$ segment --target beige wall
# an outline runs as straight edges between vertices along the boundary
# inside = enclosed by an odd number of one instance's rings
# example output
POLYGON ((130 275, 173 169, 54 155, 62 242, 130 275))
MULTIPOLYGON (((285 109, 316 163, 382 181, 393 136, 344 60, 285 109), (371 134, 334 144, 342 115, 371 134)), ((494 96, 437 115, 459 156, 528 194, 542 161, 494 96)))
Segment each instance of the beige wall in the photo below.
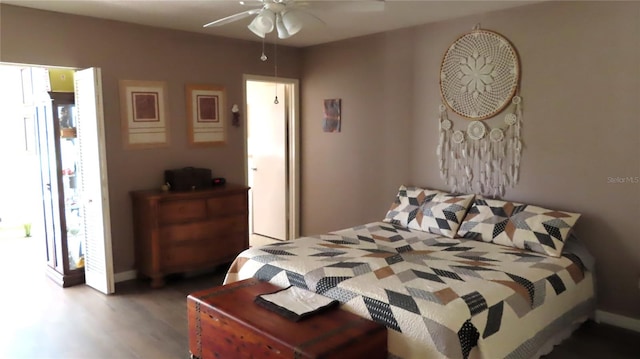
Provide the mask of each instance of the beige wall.
MULTIPOLYGON (((303 191, 302 230, 304 234, 319 233, 382 218, 401 183, 447 189, 439 176, 435 150, 438 139, 439 67, 444 51, 460 35, 470 30, 476 23, 503 34, 512 41, 521 56, 524 109, 523 131, 525 147, 522 159, 520 183, 505 195, 509 199, 583 214, 575 229, 597 259, 598 299, 600 309, 640 319, 640 219, 640 183, 612 184, 608 177, 640 177, 640 2, 555 2, 535 5, 401 30, 309 48, 303 53, 303 191), (342 97, 343 111, 342 133, 324 134, 320 125, 322 99, 342 97)), ((457 119, 454 126, 461 129, 468 123, 457 119)))
MULTIPOLYGON (((184 85, 188 83, 216 84, 226 86, 228 107, 224 110, 229 119, 231 104, 243 102, 242 77, 244 73, 268 76, 273 76, 273 64, 269 61, 264 63, 259 60, 261 42, 242 41, 134 25, 104 20, 46 12, 0 4, 0 61, 17 63, 84 68, 89 67, 102 67, 111 214, 115 272, 133 270, 133 234, 129 190, 156 188, 161 185, 165 169, 193 166, 212 169, 213 175, 226 177, 229 182, 244 183, 243 156, 243 128, 228 127, 228 143, 221 147, 197 149, 190 148, 187 143, 184 85), (118 83, 119 79, 163 81, 168 82, 171 146, 162 149, 124 150, 121 135, 118 83)), ((279 76, 300 78, 300 49, 278 48, 279 76)))
POLYGON ((302 124, 301 147, 302 159, 301 233, 306 234, 315 234, 356 225, 382 218, 391 202, 395 190, 410 177, 410 171, 413 165, 410 161, 410 152, 414 97, 413 84, 413 30, 399 31, 309 48, 304 52, 304 67, 302 87, 302 124), (323 99, 342 98, 342 124, 340 133, 326 133, 322 131, 322 121, 323 99))

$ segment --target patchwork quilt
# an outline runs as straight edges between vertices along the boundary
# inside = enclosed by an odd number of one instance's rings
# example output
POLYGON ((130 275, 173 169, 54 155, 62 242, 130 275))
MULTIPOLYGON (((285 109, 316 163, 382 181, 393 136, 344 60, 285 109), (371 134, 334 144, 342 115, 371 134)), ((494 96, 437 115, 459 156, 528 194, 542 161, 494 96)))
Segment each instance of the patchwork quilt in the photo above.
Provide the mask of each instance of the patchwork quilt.
POLYGON ((593 297, 591 276, 578 256, 569 253, 557 258, 520 249, 466 239, 453 239, 382 222, 376 222, 322 235, 300 238, 293 241, 247 249, 237 257, 228 271, 225 283, 255 277, 283 287, 292 285, 316 292, 341 302, 344 309, 388 326, 390 357, 415 358, 522 357, 531 357, 536 353, 546 331, 569 324, 577 318, 588 314, 593 297))

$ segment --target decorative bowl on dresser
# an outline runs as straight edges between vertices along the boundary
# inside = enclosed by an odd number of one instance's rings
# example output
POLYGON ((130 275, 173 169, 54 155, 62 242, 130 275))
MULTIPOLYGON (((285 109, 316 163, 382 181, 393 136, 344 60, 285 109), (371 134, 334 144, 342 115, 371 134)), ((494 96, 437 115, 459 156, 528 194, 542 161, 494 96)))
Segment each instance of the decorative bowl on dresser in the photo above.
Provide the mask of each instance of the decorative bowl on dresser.
POLYGON ((230 262, 242 251, 248 248, 248 187, 239 185, 228 184, 210 189, 178 192, 154 190, 131 191, 133 210, 136 265, 139 276, 151 277, 151 287, 157 288, 164 286, 164 277, 168 274, 186 272, 211 268, 224 263, 230 262))

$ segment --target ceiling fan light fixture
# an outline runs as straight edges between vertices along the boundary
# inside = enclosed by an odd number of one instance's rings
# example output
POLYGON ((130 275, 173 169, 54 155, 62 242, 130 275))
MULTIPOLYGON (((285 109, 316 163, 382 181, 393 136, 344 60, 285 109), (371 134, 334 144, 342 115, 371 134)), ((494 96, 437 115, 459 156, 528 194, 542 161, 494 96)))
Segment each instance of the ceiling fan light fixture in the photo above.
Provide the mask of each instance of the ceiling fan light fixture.
POLYGON ((303 25, 301 19, 295 11, 286 11, 282 16, 282 21, 289 35, 290 36, 294 35, 301 30, 303 25))
POLYGON ((286 28, 283 22, 281 14, 277 14, 276 19, 276 27, 279 39, 285 39, 293 35, 289 33, 286 28))
POLYGON ((264 38, 266 34, 271 32, 274 28, 275 20, 275 15, 271 10, 265 9, 260 12, 253 20, 248 26, 249 30, 250 30, 259 37, 264 38))

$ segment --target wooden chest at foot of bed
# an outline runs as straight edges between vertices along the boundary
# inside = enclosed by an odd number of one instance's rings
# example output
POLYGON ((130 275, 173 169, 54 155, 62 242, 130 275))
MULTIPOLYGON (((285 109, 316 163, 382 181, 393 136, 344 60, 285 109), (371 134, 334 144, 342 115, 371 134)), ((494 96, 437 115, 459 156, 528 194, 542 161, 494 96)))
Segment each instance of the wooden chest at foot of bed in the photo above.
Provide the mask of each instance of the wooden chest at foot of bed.
POLYGON ((292 322, 277 314, 254 303, 254 298, 258 295, 275 291, 279 288, 267 282, 262 282, 254 278, 190 294, 187 299, 189 335, 189 348, 192 356, 200 359, 221 358, 363 358, 371 359, 387 357, 387 332, 384 326, 340 309, 333 309, 313 315, 298 322, 292 322))

